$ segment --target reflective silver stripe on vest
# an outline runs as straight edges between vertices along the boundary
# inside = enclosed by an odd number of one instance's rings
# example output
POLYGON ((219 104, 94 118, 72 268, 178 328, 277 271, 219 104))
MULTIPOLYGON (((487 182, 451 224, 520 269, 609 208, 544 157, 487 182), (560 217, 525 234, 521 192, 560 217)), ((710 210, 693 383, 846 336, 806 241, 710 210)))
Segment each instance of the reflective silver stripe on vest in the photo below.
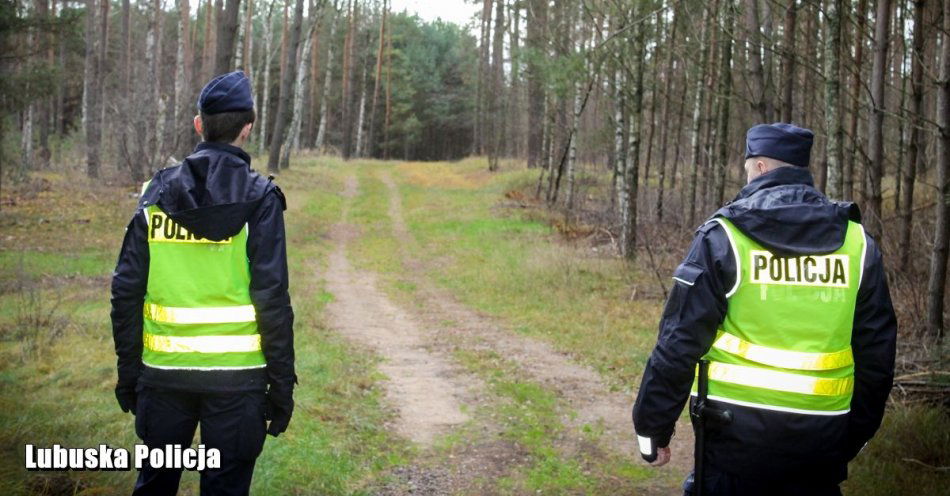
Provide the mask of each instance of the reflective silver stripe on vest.
POLYGON ((760 368, 711 361, 709 369, 709 380, 725 382, 739 385, 773 390, 777 391, 812 395, 829 396, 837 396, 849 394, 853 391, 854 382, 853 377, 839 378, 821 378, 760 368))
POLYGON ((147 302, 144 306, 144 317, 155 322, 175 324, 209 324, 255 322, 256 316, 253 305, 245 305, 221 307, 169 307, 147 302))
POLYGON ((853 358, 851 348, 828 353, 806 352, 787 350, 763 346, 746 341, 732 334, 723 331, 714 343, 713 347, 754 362, 787 369, 810 370, 832 370, 853 365, 853 358))
POLYGON ((144 348, 157 352, 176 353, 218 353, 241 352, 253 352, 261 350, 261 339, 259 334, 245 335, 199 336, 169 336, 152 334, 147 332, 142 335, 144 348))

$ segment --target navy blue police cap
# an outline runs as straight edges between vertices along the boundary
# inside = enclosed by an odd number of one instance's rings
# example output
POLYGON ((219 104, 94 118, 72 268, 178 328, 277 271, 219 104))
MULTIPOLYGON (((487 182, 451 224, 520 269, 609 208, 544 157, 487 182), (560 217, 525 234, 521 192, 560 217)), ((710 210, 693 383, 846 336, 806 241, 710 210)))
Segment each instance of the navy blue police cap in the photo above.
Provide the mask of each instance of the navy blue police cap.
POLYGON ((768 157, 800 167, 808 167, 814 135, 811 130, 785 123, 775 123, 771 124, 759 124, 749 129, 747 133, 745 159, 761 156, 768 157))
POLYGON ((197 106, 199 111, 206 114, 216 114, 220 113, 253 110, 253 100, 250 82, 243 71, 235 71, 217 76, 210 81, 202 90, 197 101, 197 106))

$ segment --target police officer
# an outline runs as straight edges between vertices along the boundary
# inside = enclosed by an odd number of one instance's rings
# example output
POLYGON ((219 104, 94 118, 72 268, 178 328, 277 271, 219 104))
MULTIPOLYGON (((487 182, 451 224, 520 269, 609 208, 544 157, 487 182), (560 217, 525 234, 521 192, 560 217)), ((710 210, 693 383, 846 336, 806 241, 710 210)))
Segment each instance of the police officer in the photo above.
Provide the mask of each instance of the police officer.
MULTIPOLYGON (((118 363, 118 382, 115 391, 121 410, 134 413, 136 433, 150 448, 191 444, 198 424, 201 428, 201 445, 220 450, 221 467, 201 472, 201 495, 248 495, 255 461, 262 449, 266 432, 276 437, 287 428, 293 408, 292 392, 295 384, 292 309, 289 296, 283 213, 286 200, 277 185, 250 169, 251 158, 241 147, 250 133, 255 119, 250 81, 240 70, 213 78, 200 93, 194 128, 204 139, 180 165, 161 170, 143 187, 142 197, 127 229, 112 281, 112 324, 118 363)), ((176 494, 181 469, 142 468, 133 495, 176 494)))
POLYGON ((706 427, 705 480, 694 482, 692 474, 684 483, 685 494, 692 495, 700 481, 705 495, 839 495, 839 483, 847 477, 847 465, 878 429, 892 382, 895 352, 896 323, 878 244, 862 227, 856 205, 831 201, 815 189, 808 168, 813 132, 785 123, 753 126, 748 132, 745 159, 748 184, 697 231, 686 258, 673 273, 674 285, 663 313, 657 345, 648 360, 632 415, 642 456, 658 467, 668 462, 675 423, 690 394, 699 359, 709 360, 708 406, 732 414, 731 422, 706 427))

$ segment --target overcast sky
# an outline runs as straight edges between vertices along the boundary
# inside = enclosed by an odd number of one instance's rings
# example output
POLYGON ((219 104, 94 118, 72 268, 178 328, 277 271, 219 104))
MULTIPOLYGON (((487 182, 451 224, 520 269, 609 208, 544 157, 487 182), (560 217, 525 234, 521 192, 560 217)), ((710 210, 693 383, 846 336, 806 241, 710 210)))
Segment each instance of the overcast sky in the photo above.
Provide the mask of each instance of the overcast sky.
POLYGON ((443 21, 455 23, 463 26, 469 23, 478 9, 478 7, 469 1, 463 0, 391 0, 391 9, 395 12, 406 10, 411 13, 417 13, 423 20, 432 21, 440 17, 443 21))

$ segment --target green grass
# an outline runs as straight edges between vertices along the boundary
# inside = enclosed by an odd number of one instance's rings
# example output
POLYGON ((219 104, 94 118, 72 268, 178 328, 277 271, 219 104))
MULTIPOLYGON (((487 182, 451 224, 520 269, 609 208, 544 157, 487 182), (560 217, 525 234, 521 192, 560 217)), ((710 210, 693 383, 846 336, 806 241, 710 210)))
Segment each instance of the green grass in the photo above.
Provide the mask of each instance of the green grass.
POLYGON ((484 161, 472 159, 454 165, 402 164, 395 169, 408 227, 417 240, 412 255, 420 259, 437 261, 428 275, 472 307, 500 318, 516 331, 540 337, 596 368, 614 388, 625 389, 634 387, 656 337, 655 326, 661 312, 662 300, 630 298, 637 280, 647 278, 640 269, 626 265, 622 260, 593 253, 590 249, 563 242, 547 223, 524 214, 522 209, 505 207, 503 194, 533 181, 535 171, 510 170, 488 176, 484 161))
POLYGON ((849 479, 843 486, 845 495, 879 496, 898 495, 945 495, 950 481, 950 413, 938 406, 912 406, 894 405, 887 411, 880 431, 849 466, 849 479))
POLYGON ((382 168, 388 168, 392 166, 381 162, 366 161, 352 163, 351 169, 358 179, 359 185, 357 195, 353 202, 348 222, 359 227, 360 235, 358 241, 350 246, 349 255, 356 267, 389 276, 396 274, 401 270, 402 264, 399 245, 392 235, 392 223, 388 214, 389 206, 387 187, 378 176, 382 168))
POLYGON ((636 465, 634 461, 601 452, 595 448, 599 435, 590 430, 581 442, 584 446, 558 446, 564 436, 571 436, 562 420, 574 414, 560 403, 555 393, 527 379, 519 369, 519 365, 503 358, 494 352, 483 350, 459 350, 455 355, 465 367, 482 377, 499 400, 486 408, 492 417, 504 420, 503 437, 519 446, 527 455, 527 463, 509 467, 509 473, 496 482, 498 491, 504 494, 601 494, 632 493, 636 487, 636 483, 648 479, 652 474, 644 467, 636 465))
MULTIPOLYGON (((47 190, 22 195, 14 207, 5 207, 0 217, 5 236, 0 241, 0 271, 4 283, 0 298, 0 445, 0 494, 23 494, 76 489, 79 494, 127 494, 135 479, 135 472, 88 472, 42 473, 23 470, 23 444, 93 446, 100 443, 129 448, 136 442, 131 415, 121 413, 113 396, 115 361, 109 321, 109 278, 135 198, 106 188, 90 191, 86 185, 74 191, 68 180, 47 174, 47 190), (60 212, 53 222, 44 222, 51 212, 60 212)), ((326 230, 340 218, 343 166, 336 160, 297 159, 292 170, 277 179, 288 199, 287 228, 292 300, 296 311, 295 339, 299 385, 295 395, 296 409, 289 431, 277 438, 268 437, 256 467, 253 491, 258 494, 360 494, 388 467, 405 461, 409 448, 384 428, 390 413, 383 407, 374 358, 326 330, 324 308, 332 299, 321 278, 329 249, 326 230)), ((197 474, 185 472, 181 494, 197 494, 197 474)))

